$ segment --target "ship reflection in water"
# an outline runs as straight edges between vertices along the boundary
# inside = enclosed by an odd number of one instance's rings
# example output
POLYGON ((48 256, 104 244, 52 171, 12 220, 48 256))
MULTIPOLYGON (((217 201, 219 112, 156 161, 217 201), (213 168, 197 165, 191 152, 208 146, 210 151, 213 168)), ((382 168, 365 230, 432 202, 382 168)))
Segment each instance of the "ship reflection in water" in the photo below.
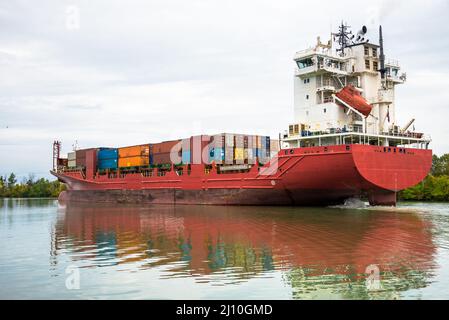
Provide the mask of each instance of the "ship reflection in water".
MULTIPOLYGON (((97 206, 77 204, 59 205, 52 243, 52 253, 57 264, 58 256, 68 256, 71 263, 85 270, 98 270, 90 273, 90 277, 109 276, 115 288, 126 288, 131 292, 139 290, 133 297, 152 298, 306 298, 347 298, 351 299, 382 298, 391 299, 407 297, 404 293, 427 287, 434 277, 436 247, 432 238, 432 222, 413 212, 394 210, 385 211, 325 208, 226 207, 218 206, 97 206), (131 275, 149 273, 138 278, 139 285, 134 285, 131 275), (377 280, 377 269, 381 282, 367 282, 367 275, 373 281, 377 280), (116 276, 119 271, 123 277, 116 276)), ((108 291, 107 285, 102 292, 108 291)))

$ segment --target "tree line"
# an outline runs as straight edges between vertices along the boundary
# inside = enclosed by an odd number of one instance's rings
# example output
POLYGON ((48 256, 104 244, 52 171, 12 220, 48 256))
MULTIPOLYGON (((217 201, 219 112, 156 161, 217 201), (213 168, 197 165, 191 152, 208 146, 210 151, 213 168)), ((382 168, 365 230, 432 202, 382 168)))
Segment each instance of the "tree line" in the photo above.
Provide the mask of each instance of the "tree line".
POLYGON ((445 154, 440 157, 433 155, 431 172, 422 182, 415 186, 402 191, 399 194, 399 200, 406 200, 429 201, 449 201, 449 154, 445 154))
POLYGON ((61 191, 65 190, 65 186, 57 180, 53 181, 50 181, 44 178, 36 179, 34 175, 30 174, 27 179, 25 178, 19 183, 15 174, 12 173, 8 176, 0 176, 0 198, 17 198, 52 197, 57 197, 61 191))

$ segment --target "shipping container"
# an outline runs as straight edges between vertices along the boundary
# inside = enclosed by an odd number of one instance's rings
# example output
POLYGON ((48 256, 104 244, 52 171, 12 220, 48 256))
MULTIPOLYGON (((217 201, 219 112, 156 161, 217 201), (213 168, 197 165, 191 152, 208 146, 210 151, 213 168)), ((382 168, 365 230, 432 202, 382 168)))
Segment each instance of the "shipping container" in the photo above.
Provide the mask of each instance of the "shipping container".
POLYGON ((147 166, 150 164, 149 161, 149 156, 137 156, 133 157, 129 157, 119 158, 118 161, 118 166, 121 168, 130 167, 134 167, 147 166))
POLYGON ((97 154, 97 158, 98 160, 102 160, 117 159, 118 157, 118 149, 116 148, 99 148, 97 154))
POLYGON ((247 154, 248 165, 249 164, 255 164, 256 162, 256 157, 254 153, 254 149, 252 148, 248 149, 245 149, 247 154))
POLYGON ((68 160, 68 168, 76 168, 76 160, 68 160))
POLYGON ((76 152, 69 152, 68 155, 68 160, 76 160, 76 152))
POLYGON ((145 144, 143 145, 139 145, 124 147, 118 148, 118 154, 119 158, 134 157, 146 157, 148 158, 150 154, 150 146, 149 144, 145 144))
POLYGON ((236 134, 235 137, 235 142, 234 146, 237 148, 243 148, 244 146, 244 135, 238 134, 236 134))
POLYGON ((256 147, 257 149, 261 149, 262 147, 262 136, 256 136, 256 147))
POLYGON ((211 136, 211 139, 209 145, 210 148, 224 148, 225 146, 225 134, 219 134, 211 136))
POLYGON ((244 157, 244 148, 237 148, 237 146, 234 150, 234 157, 235 163, 239 164, 243 163, 245 158, 244 157))
POLYGON ((234 162, 234 148, 232 147, 226 147, 225 150, 225 164, 233 164, 234 162))
POLYGON ((257 147, 257 136, 255 135, 251 135, 249 136, 248 137, 248 144, 247 148, 250 149, 258 148, 257 147))
POLYGON ((181 149, 182 141, 180 140, 173 140, 171 141, 167 141, 159 143, 153 144, 152 147, 152 152, 153 154, 166 153, 170 153, 174 147, 174 151, 180 151, 181 149))
POLYGON ((222 164, 225 160, 225 150, 222 148, 210 148, 209 151, 209 163, 215 162, 217 164, 222 164))
MULTIPOLYGON (((99 170, 112 169, 116 169, 118 166, 118 159, 102 159, 98 161, 98 165, 97 165, 99 170)), ((122 158, 125 159, 127 158, 122 158)))
POLYGON ((224 134, 225 138, 225 148, 234 147, 234 134, 230 134, 226 133, 224 134))
POLYGON ((280 149, 280 147, 279 140, 276 139, 272 139, 270 142, 270 152, 275 152, 277 153, 280 149))
POLYGON ((174 162, 172 162, 172 153, 168 152, 164 153, 161 153, 153 154, 153 163, 154 165, 171 164, 173 163, 178 164, 182 162, 182 157, 178 157, 180 156, 176 154, 178 153, 173 153, 174 157, 174 162))
POLYGON ((97 150, 94 148, 87 148, 89 149, 84 149, 76 150, 76 166, 81 168, 85 168, 86 166, 86 152, 90 150, 97 150))

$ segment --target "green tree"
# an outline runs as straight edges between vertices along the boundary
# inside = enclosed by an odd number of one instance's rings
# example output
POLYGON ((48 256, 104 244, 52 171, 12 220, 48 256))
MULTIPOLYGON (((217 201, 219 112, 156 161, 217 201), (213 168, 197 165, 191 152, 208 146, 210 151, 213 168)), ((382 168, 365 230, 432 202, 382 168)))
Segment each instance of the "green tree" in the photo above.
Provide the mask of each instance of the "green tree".
POLYGON ((42 178, 36 180, 34 175, 30 174, 28 178, 24 178, 21 183, 17 183, 16 175, 13 173, 11 173, 8 178, 4 177, 0 177, 0 197, 25 197, 23 198, 32 197, 58 197, 60 193, 65 190, 65 185, 59 182, 58 180, 52 181, 42 178))
POLYGON ((17 181, 16 177, 14 173, 11 173, 9 177, 8 178, 8 187, 11 188, 17 183, 17 181))
POLYGON ((449 175, 449 154, 445 154, 440 157, 436 156, 438 155, 433 155, 432 161, 432 165, 431 174, 434 176, 449 175))
POLYGON ((6 178, 5 178, 2 176, 0 176, 0 198, 3 197, 5 197, 6 191, 6 178))

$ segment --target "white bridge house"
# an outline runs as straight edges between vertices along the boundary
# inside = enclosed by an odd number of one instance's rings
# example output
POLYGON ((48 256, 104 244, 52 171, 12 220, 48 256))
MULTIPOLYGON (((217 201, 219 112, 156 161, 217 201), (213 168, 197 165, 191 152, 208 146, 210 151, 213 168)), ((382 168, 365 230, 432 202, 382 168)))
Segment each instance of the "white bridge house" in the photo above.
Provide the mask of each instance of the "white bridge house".
POLYGON ((348 30, 348 26, 342 24, 339 28, 339 32, 331 35, 335 38, 324 45, 318 37, 316 47, 297 52, 294 57, 295 64, 294 87, 294 123, 290 124, 288 131, 282 135, 282 148, 288 148, 356 143, 387 146, 413 146, 419 148, 427 148, 431 140, 423 134, 411 131, 414 118, 400 126, 395 114, 395 86, 406 82, 406 74, 402 72, 398 62, 393 60, 386 60, 383 53, 382 28, 379 29, 380 38, 378 46, 364 39, 366 32, 366 26, 355 36, 348 30), (371 112, 366 117, 350 104, 338 98, 336 93, 351 84, 371 106, 371 112))

